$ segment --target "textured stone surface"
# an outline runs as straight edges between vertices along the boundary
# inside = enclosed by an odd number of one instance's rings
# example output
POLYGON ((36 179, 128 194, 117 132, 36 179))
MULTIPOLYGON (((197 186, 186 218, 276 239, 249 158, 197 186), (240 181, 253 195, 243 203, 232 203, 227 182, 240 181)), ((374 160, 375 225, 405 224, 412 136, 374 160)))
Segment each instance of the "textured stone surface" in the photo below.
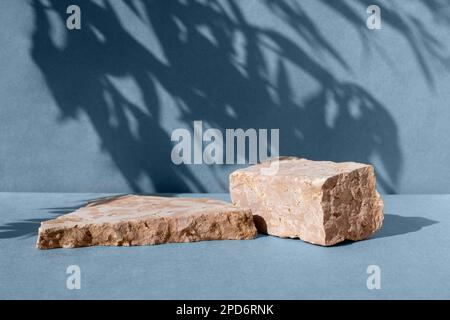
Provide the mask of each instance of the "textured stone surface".
POLYGON ((61 247, 68 248, 99 245, 112 246, 126 246, 158 244, 172 242, 188 242, 205 240, 246 239, 252 239, 257 235, 250 210, 239 209, 228 203, 211 199, 141 196, 130 195, 116 198, 106 199, 91 203, 76 211, 42 223, 38 233, 37 247, 41 249, 48 249, 61 247))
POLYGON ((381 227, 383 219, 383 202, 376 189, 376 181, 373 167, 369 165, 351 162, 337 163, 326 161, 313 161, 292 157, 281 157, 278 163, 278 171, 271 175, 263 174, 267 168, 274 165, 273 160, 233 172, 230 176, 230 191, 233 204, 243 208, 251 208, 257 229, 261 232, 282 237, 298 238, 311 243, 327 246, 333 245, 344 240, 359 240, 367 238, 381 227))

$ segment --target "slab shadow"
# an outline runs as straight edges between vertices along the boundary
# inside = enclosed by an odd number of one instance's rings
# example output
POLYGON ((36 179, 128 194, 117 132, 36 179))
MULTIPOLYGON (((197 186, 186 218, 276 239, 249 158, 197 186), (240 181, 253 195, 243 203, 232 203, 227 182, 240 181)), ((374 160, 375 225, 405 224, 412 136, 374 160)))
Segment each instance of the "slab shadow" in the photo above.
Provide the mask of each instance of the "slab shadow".
POLYGON ((384 217, 383 227, 370 239, 375 239, 389 237, 420 231, 422 228, 430 226, 439 222, 434 220, 433 220, 422 217, 408 217, 392 214, 385 214, 384 217))
MULTIPOLYGON (((421 217, 406 217, 398 215, 390 214, 384 214, 384 219, 382 228, 376 233, 365 241, 369 241, 373 239, 377 239, 400 235, 419 231, 423 228, 437 223, 439 222, 433 220, 421 217)), ((356 241, 346 240, 344 241, 333 246, 333 247, 337 247, 351 245, 356 241)))
POLYGON ((96 203, 104 203, 107 201, 111 201, 117 198, 125 195, 125 194, 118 195, 93 198, 82 200, 79 205, 67 207, 40 208, 50 214, 45 217, 41 217, 32 219, 27 219, 19 221, 7 223, 0 226, 0 239, 4 239, 24 237, 29 237, 36 236, 41 222, 58 217, 58 216, 70 213, 88 204, 96 203))
MULTIPOLYGON (((383 238, 405 234, 419 231, 423 228, 438 223, 438 221, 433 220, 421 217, 406 217, 398 215, 390 214, 385 214, 384 217, 383 227, 375 234, 366 240, 383 238)), ((258 237, 264 237, 268 236, 267 231, 267 226, 264 220, 260 216, 255 216, 255 223, 258 228, 258 237)), ((356 241, 345 240, 331 247, 338 247, 347 246, 352 244, 356 241)))
MULTIPOLYGON (((43 217, 31 219, 27 219, 15 222, 7 223, 0 226, 0 239, 16 238, 23 237, 29 237, 37 235, 38 230, 41 222, 51 219, 53 218, 48 216, 47 217, 43 217)), ((79 206, 69 207, 51 208, 48 212, 57 216, 71 212, 81 207, 81 205, 79 206)))

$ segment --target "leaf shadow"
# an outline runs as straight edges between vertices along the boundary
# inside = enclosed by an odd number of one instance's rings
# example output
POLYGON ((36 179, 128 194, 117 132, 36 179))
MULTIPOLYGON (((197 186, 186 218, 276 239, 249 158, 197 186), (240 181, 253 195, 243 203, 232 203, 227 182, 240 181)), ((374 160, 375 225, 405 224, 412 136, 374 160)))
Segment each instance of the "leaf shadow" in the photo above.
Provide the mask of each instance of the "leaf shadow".
MULTIPOLYGON (((61 121, 78 121, 82 114, 88 118, 101 142, 101 150, 109 156, 132 192, 208 192, 211 183, 205 175, 216 181, 223 192, 227 188, 225 178, 230 166, 209 166, 202 175, 196 166, 172 164, 170 156, 173 147, 170 131, 165 123, 169 98, 174 106, 174 116, 181 126, 190 126, 194 120, 201 120, 210 127, 222 130, 229 128, 280 128, 281 153, 322 160, 371 162, 377 158, 376 170, 381 188, 388 193, 396 193, 404 162, 399 137, 399 128, 386 105, 360 84, 341 79, 341 75, 322 62, 329 58, 348 74, 352 74, 351 63, 326 36, 326 32, 308 13, 302 2, 264 0, 257 3, 288 30, 293 32, 299 41, 276 29, 257 25, 247 18, 248 10, 242 2, 233 0, 223 1, 151 1, 139 0, 122 2, 81 0, 31 0, 35 21, 30 52, 33 60, 40 70, 61 114, 61 121), (64 28, 67 5, 78 2, 82 8, 84 29, 79 32, 68 32, 64 28), (129 28, 131 17, 141 22, 138 29, 153 35, 140 40, 129 28), (297 92, 299 76, 307 82, 315 82, 317 89, 303 92, 300 99, 297 92), (57 28, 63 28, 64 45, 58 45, 52 35, 57 28), (126 22, 121 15, 128 8, 130 12, 126 22), (55 16, 59 23, 52 22, 51 15, 55 16)), ((422 24, 388 6, 382 20, 406 40, 426 81, 432 85, 435 64, 449 66, 449 60, 438 39, 422 24)), ((389 58, 379 42, 369 41, 362 10, 370 1, 358 0, 353 3, 321 0, 322 5, 355 27, 364 46, 389 58)), ((450 16, 439 0, 421 1, 420 5, 442 22, 450 16)))

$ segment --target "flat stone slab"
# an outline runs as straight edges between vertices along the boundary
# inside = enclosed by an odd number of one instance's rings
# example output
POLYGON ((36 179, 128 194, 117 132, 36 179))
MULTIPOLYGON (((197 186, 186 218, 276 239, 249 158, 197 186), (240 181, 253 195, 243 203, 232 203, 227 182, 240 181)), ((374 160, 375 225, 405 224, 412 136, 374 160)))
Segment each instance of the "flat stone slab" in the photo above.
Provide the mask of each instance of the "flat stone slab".
POLYGON ((120 197, 106 199, 91 203, 73 212, 48 221, 42 222, 38 232, 37 247, 41 249, 85 247, 98 245, 105 246, 130 246, 159 244, 173 242, 191 242, 205 240, 228 240, 251 239, 256 237, 256 230, 250 209, 239 209, 226 202, 204 198, 187 198, 144 196, 129 195, 120 197))
POLYGON ((313 161, 305 159, 292 157, 283 157, 276 160, 269 161, 232 172, 230 176, 230 191, 232 202, 240 208, 251 208, 257 229, 261 232, 281 237, 298 238, 308 242, 325 246, 329 246, 347 240, 361 240, 368 237, 381 228, 383 219, 383 202, 376 189, 376 180, 373 167, 370 165, 352 162, 338 163, 327 161, 313 161))

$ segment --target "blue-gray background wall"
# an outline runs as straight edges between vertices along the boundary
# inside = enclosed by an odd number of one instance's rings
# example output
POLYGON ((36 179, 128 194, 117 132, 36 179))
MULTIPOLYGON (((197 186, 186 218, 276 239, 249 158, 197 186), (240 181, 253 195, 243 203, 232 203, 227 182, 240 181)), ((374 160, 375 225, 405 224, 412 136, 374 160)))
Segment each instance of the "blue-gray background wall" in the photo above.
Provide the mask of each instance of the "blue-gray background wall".
POLYGON ((380 190, 391 193, 450 193, 450 2, 443 0, 338 1, 334 0, 157 1, 143 0, 127 1, 1 0, 0 6, 0 191, 81 192, 219 192, 227 190, 227 174, 240 166, 175 165, 171 163, 171 131, 179 127, 192 128, 193 120, 202 120, 206 126, 216 128, 280 128, 280 153, 318 159, 368 161, 376 166, 380 190), (82 30, 70 31, 65 27, 66 7, 77 3, 82 9, 82 30), (382 30, 369 30, 366 26, 366 8, 373 3, 382 8, 382 30))

